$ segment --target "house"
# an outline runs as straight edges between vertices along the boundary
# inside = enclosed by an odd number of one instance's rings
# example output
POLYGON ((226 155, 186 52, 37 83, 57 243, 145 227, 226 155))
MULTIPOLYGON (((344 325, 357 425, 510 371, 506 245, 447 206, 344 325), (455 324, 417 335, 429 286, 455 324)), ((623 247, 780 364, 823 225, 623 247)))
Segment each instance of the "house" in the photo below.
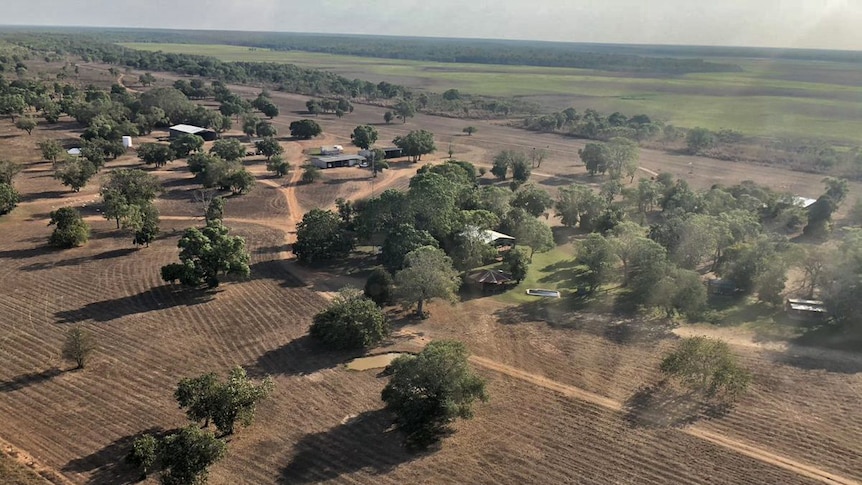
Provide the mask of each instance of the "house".
POLYGON ((736 283, 732 280, 720 279, 712 279, 707 281, 707 292, 709 295, 728 296, 733 296, 737 294, 738 290, 736 283))
POLYGON ((343 154, 344 150, 343 151, 343 146, 339 145, 333 145, 331 146, 324 146, 320 147, 320 155, 325 156, 338 155, 343 154))
POLYGON ((798 321, 822 321, 828 319, 828 313, 823 301, 818 300, 792 299, 788 298, 785 303, 785 312, 790 319, 798 321))
POLYGON ((344 167, 352 167, 358 165, 362 162, 366 161, 365 157, 357 155, 336 155, 332 156, 320 156, 311 158, 311 163, 321 169, 344 167))
POLYGON ((213 130, 196 126, 183 124, 179 124, 170 127, 169 129, 170 139, 174 139, 187 134, 198 135, 206 141, 212 141, 218 138, 218 134, 213 130))

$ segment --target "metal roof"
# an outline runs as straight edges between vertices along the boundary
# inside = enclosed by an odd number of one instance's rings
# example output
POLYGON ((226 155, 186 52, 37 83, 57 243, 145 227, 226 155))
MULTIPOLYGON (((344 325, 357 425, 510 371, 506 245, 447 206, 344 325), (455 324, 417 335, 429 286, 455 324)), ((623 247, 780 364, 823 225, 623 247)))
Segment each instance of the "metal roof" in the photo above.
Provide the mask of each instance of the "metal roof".
POLYGON ((178 131, 185 133, 192 134, 196 134, 204 131, 208 131, 208 129, 191 125, 183 124, 176 124, 168 129, 178 131))
POLYGON ((342 154, 344 155, 320 156, 316 156, 312 158, 324 162, 332 162, 353 160, 362 161, 367 159, 359 155, 342 154))

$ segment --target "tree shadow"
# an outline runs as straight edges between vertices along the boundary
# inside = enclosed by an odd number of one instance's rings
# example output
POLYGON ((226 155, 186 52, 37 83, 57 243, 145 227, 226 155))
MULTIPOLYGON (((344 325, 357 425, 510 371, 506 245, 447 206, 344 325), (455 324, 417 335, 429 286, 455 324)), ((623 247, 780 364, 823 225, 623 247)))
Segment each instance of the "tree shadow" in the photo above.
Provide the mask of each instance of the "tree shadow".
POLYGON ((128 316, 180 306, 191 306, 205 303, 213 299, 216 293, 210 290, 192 289, 185 289, 172 285, 161 285, 137 294, 119 298, 90 303, 79 309, 55 312, 55 317, 59 319, 60 323, 75 323, 90 320, 98 322, 105 322, 128 316))
POLYGON ((19 199, 19 203, 25 203, 32 202, 43 199, 49 199, 53 200, 57 199, 61 199, 65 196, 70 194, 72 192, 69 190, 55 190, 51 191, 46 191, 31 193, 25 193, 20 195, 19 199))
POLYGON ((330 369, 350 360, 364 355, 364 350, 333 351, 325 348, 309 335, 303 335, 280 347, 268 351, 261 355, 253 366, 248 368, 248 372, 254 376, 275 375, 308 375, 326 369, 330 369))
POLYGON ((643 386, 627 399, 623 406, 626 421, 633 427, 650 428, 657 428, 680 427, 690 425, 702 419, 719 419, 727 415, 732 408, 731 404, 720 402, 706 402, 696 393, 690 392, 680 393, 665 381, 659 383, 651 386, 643 386))
POLYGON ((399 432, 391 429, 392 417, 387 411, 381 409, 365 412, 327 431, 306 435, 295 444, 292 461, 282 470, 278 483, 301 484, 322 482, 360 471, 371 475, 382 475, 403 464, 423 455, 409 453, 402 444, 403 438, 399 432))
POLYGON ((50 380, 62 373, 61 369, 55 367, 43 371, 24 374, 15 377, 8 381, 0 382, 0 392, 10 392, 22 389, 32 385, 36 385, 50 380))
MULTIPOLYGON (((39 246, 21 249, 6 250, 0 251, 0 259, 11 259, 13 260, 26 259, 44 255, 54 252, 56 248, 46 245, 41 245, 39 246)), ((41 240, 46 240, 47 236, 43 238, 38 238, 41 240)))
POLYGON ((19 268, 24 271, 37 271, 55 268, 57 267, 76 266, 89 261, 95 261, 109 259, 126 256, 139 250, 135 248, 122 248, 108 251, 91 256, 72 258, 55 262, 44 262, 34 263, 19 268))
MULTIPOLYGON (((286 261, 282 260, 270 260, 256 263, 250 265, 251 274, 253 279, 268 279, 280 281, 280 286, 286 288, 295 288, 308 286, 306 283, 297 277, 290 271, 286 261)), ((272 248, 260 248, 258 251, 264 252, 264 250, 274 249, 272 248)), ((286 251, 290 248, 285 246, 282 250, 286 251)), ((283 246, 277 246, 273 248, 280 248, 283 246)))
POLYGON ((135 434, 123 437, 113 442, 101 449, 87 456, 72 460, 62 467, 63 472, 74 473, 91 474, 86 483, 91 484, 128 484, 140 482, 142 478, 140 469, 128 463, 126 457, 130 451, 135 440, 146 434, 150 434, 159 439, 177 430, 168 431, 161 428, 151 428, 135 434))

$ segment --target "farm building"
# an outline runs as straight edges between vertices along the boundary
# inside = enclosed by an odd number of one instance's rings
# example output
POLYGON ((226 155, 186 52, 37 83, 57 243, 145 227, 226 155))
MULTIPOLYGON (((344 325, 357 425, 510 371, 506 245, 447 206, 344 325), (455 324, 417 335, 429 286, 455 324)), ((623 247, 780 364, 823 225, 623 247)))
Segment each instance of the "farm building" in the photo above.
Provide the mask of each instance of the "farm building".
MULTIPOLYGON (((384 152, 384 159, 398 158, 402 156, 402 149, 397 147, 388 147, 380 149, 384 152)), ((372 155, 372 150, 360 150, 359 155, 367 158, 372 155)))
POLYGON ((169 127, 170 138, 174 139, 186 134, 191 134, 198 135, 206 141, 212 141, 218 138, 218 134, 214 131, 206 128, 183 124, 179 124, 169 127))
POLYGON ((362 162, 366 161, 365 157, 357 155, 336 155, 332 156, 320 156, 311 158, 311 163, 321 169, 343 167, 350 167, 358 165, 362 162))
POLYGON ((343 154, 344 150, 343 151, 343 146, 339 145, 334 145, 330 146, 324 146, 320 147, 320 156, 327 156, 338 155, 343 154))
POLYGON ((816 300, 794 299, 787 299, 785 303, 785 312, 790 319, 800 321, 820 321, 824 320, 828 317, 828 313, 826 309, 823 301, 816 300))

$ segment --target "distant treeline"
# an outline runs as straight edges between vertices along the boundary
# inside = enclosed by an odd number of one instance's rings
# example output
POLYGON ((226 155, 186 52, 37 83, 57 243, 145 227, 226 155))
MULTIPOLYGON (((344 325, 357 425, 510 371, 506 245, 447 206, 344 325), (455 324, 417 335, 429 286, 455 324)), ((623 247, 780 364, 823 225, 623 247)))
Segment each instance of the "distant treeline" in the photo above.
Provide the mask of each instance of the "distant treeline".
MULTIPOLYGON (((171 43, 226 44, 287 51, 292 50, 369 57, 442 62, 538 66, 547 67, 561 67, 655 74, 682 74, 698 72, 737 72, 742 70, 738 65, 705 61, 683 51, 670 54, 658 54, 655 49, 645 48, 639 53, 626 46, 527 41, 472 39, 451 39, 381 36, 312 34, 261 32, 118 29, 99 29, 99 38, 116 42, 148 42, 171 43)), ((75 32, 88 32, 89 29, 66 29, 75 32)))
POLYGON ((504 100, 455 92, 456 96, 427 92, 416 95, 408 87, 383 81, 375 83, 358 79, 351 79, 326 71, 302 68, 292 64, 257 62, 227 62, 208 56, 144 51, 127 48, 105 41, 102 37, 68 31, 64 33, 52 32, 31 32, 13 31, 0 33, 0 40, 42 53, 48 58, 62 57, 68 54, 79 56, 86 62, 92 61, 124 66, 146 71, 164 71, 215 79, 226 83, 275 85, 282 91, 314 96, 355 98, 387 104, 394 99, 415 99, 419 108, 426 112, 436 114, 485 118, 506 117, 516 113, 527 114, 535 113, 538 108, 528 103, 514 99, 504 100))

